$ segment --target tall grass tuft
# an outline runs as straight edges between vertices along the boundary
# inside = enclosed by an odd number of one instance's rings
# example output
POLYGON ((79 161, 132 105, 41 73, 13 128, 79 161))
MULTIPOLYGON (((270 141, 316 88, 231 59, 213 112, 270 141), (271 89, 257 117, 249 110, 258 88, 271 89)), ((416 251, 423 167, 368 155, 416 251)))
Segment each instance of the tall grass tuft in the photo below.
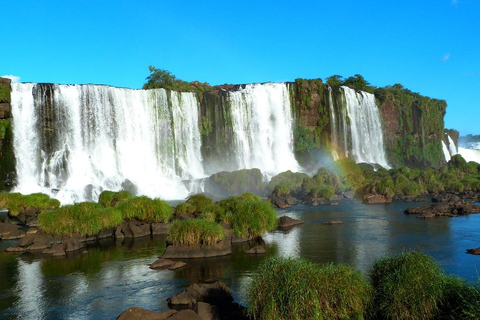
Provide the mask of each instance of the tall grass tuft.
POLYGON ((277 215, 275 210, 270 202, 259 199, 254 199, 240 200, 235 204, 235 208, 232 212, 232 216, 230 217, 233 230, 237 236, 245 238, 250 238, 261 235, 265 232, 274 230, 277 226, 277 215))
POLYGON ((60 206, 60 202, 56 199, 51 198, 47 195, 42 193, 35 193, 27 195, 23 195, 19 193, 0 193, 0 206, 9 209, 10 216, 17 216, 20 211, 21 206, 26 209, 29 207, 34 207, 41 210, 46 210, 58 208, 60 206))
POLYGON ((478 286, 468 284, 465 280, 453 276, 445 277, 444 292, 444 297, 441 309, 440 315, 437 319, 444 320, 457 320, 455 319, 469 320, 480 319, 480 290, 478 286))
POLYGON ((224 228, 216 222, 204 219, 189 219, 187 220, 175 220, 172 225, 169 231, 168 240, 175 244, 179 244, 191 246, 194 245, 212 245, 225 238, 224 228))
POLYGON ((114 208, 105 208, 99 204, 87 202, 70 205, 66 205, 54 210, 43 211, 38 217, 39 226, 47 232, 52 234, 66 236, 85 236, 98 234, 102 230, 120 225, 122 221, 122 215, 120 211, 114 208))
POLYGON ((443 272, 434 259, 427 255, 416 251, 403 253, 392 257, 383 258, 375 262, 370 272, 370 276, 371 282, 375 290, 375 297, 373 306, 378 318, 395 320, 406 319, 434 319, 440 314, 440 306, 443 300, 444 276, 443 272))
POLYGON ((303 259, 284 258, 274 257, 263 262, 254 276, 247 289, 248 312, 253 319, 264 320, 337 319, 363 319, 364 314, 371 299, 371 288, 361 274, 346 265, 340 265, 328 264, 324 266, 319 266, 303 259))
POLYGON ((122 190, 117 192, 113 191, 105 190, 100 194, 98 203, 105 207, 114 207, 125 200, 129 199, 130 198, 134 196, 129 192, 125 190, 122 190))
POLYGON ((121 212, 123 217, 126 218, 131 219, 135 218, 143 221, 152 222, 168 222, 173 213, 173 210, 168 203, 162 200, 158 199, 152 199, 145 196, 138 197, 133 197, 123 201, 117 205, 117 209, 121 212))

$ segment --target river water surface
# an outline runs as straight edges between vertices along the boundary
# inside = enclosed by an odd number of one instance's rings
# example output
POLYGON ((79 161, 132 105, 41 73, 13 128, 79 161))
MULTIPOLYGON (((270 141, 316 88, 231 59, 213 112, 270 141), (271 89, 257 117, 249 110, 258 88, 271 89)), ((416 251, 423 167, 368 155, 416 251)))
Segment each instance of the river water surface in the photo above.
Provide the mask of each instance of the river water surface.
POLYGON ((473 283, 477 283, 480 257, 466 254, 465 249, 480 247, 480 215, 424 220, 402 214, 405 208, 429 203, 396 203, 388 205, 367 205, 357 202, 342 202, 337 205, 313 207, 299 205, 288 209, 278 211, 279 216, 286 215, 306 221, 306 223, 287 232, 278 231, 264 235, 267 253, 262 256, 248 256, 242 252, 248 244, 236 246, 231 256, 186 261, 188 266, 175 271, 165 270, 151 270, 148 266, 165 250, 165 237, 145 238, 119 243, 111 240, 89 246, 86 253, 79 253, 60 258, 29 254, 18 255, 4 252, 5 248, 13 245, 16 241, 0 241, 0 319, 114 319, 124 310, 134 305, 157 311, 168 310, 166 299, 183 290, 196 280, 208 278, 217 278, 223 281, 235 291, 235 301, 243 303, 244 287, 260 262, 266 257, 274 255, 302 257, 318 263, 334 262, 351 264, 366 274, 373 262, 381 256, 398 253, 410 249, 420 250, 434 257, 447 273, 455 274, 473 283), (342 220, 344 224, 334 225, 322 224, 331 220, 342 220))

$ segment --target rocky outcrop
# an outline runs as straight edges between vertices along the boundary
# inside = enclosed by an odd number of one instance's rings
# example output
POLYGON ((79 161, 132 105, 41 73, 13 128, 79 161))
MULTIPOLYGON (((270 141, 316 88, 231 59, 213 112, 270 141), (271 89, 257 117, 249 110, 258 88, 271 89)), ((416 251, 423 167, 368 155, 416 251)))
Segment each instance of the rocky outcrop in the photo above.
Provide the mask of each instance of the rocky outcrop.
POLYGON ((291 218, 292 217, 284 216, 283 216, 278 219, 278 228, 281 229, 288 229, 298 225, 300 225, 304 223, 304 221, 291 218))
POLYGON ((191 245, 191 246, 175 244, 169 245, 162 256, 162 258, 167 259, 178 259, 199 258, 203 258, 228 255, 232 253, 231 245, 230 241, 223 240, 215 244, 206 246, 202 245, 191 245))
POLYGON ((370 204, 383 204, 390 203, 393 201, 391 196, 387 196, 378 194, 366 194, 363 199, 363 203, 370 204))
POLYGON ((433 204, 428 207, 422 207, 410 208, 405 210, 405 214, 414 214, 418 215, 418 218, 422 218, 447 217, 456 217, 462 215, 466 215, 471 214, 480 213, 480 206, 468 202, 462 201, 457 202, 433 204))

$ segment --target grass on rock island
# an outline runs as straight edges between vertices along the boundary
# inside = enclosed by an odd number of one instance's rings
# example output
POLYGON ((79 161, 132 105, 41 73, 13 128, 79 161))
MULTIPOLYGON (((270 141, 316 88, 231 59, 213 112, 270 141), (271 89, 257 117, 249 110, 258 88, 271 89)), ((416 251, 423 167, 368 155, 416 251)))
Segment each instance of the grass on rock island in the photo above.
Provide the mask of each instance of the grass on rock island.
POLYGON ((175 244, 191 246, 196 245, 203 245, 205 246, 212 245, 225 238, 225 233, 223 227, 216 222, 200 218, 201 219, 176 220, 173 222, 169 231, 168 240, 175 244))
POLYGON ((48 233, 65 236, 85 236, 94 235, 105 229, 115 227, 121 224, 122 220, 122 212, 114 208, 105 208, 101 205, 97 203, 87 202, 70 205, 66 205, 54 210, 43 211, 38 217, 39 226, 48 233))
POLYGON ((17 216, 22 208, 25 209, 32 207, 42 210, 54 209, 60 207, 60 202, 56 199, 51 199, 48 195, 41 193, 35 193, 27 195, 23 195, 19 193, 0 193, 0 207, 3 207, 9 209, 9 214, 12 216, 17 216))

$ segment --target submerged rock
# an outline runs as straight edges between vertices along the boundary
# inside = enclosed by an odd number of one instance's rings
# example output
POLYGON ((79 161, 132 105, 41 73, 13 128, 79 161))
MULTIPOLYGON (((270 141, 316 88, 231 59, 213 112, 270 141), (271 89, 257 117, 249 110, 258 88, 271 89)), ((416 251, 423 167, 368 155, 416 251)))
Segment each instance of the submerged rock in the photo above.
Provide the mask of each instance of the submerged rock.
POLYGON ((256 245, 258 246, 255 246, 250 249, 245 251, 245 253, 250 254, 264 254, 266 252, 264 247, 260 245, 256 245))
POLYGON ((120 314, 117 318, 117 320, 136 320, 140 319, 145 320, 158 320, 167 319, 171 316, 178 312, 174 310, 170 310, 163 312, 156 312, 146 309, 138 307, 133 307, 126 310, 120 314))
POLYGON ((327 225, 343 224, 343 221, 339 220, 330 220, 332 221, 327 221, 322 223, 322 224, 327 225))

